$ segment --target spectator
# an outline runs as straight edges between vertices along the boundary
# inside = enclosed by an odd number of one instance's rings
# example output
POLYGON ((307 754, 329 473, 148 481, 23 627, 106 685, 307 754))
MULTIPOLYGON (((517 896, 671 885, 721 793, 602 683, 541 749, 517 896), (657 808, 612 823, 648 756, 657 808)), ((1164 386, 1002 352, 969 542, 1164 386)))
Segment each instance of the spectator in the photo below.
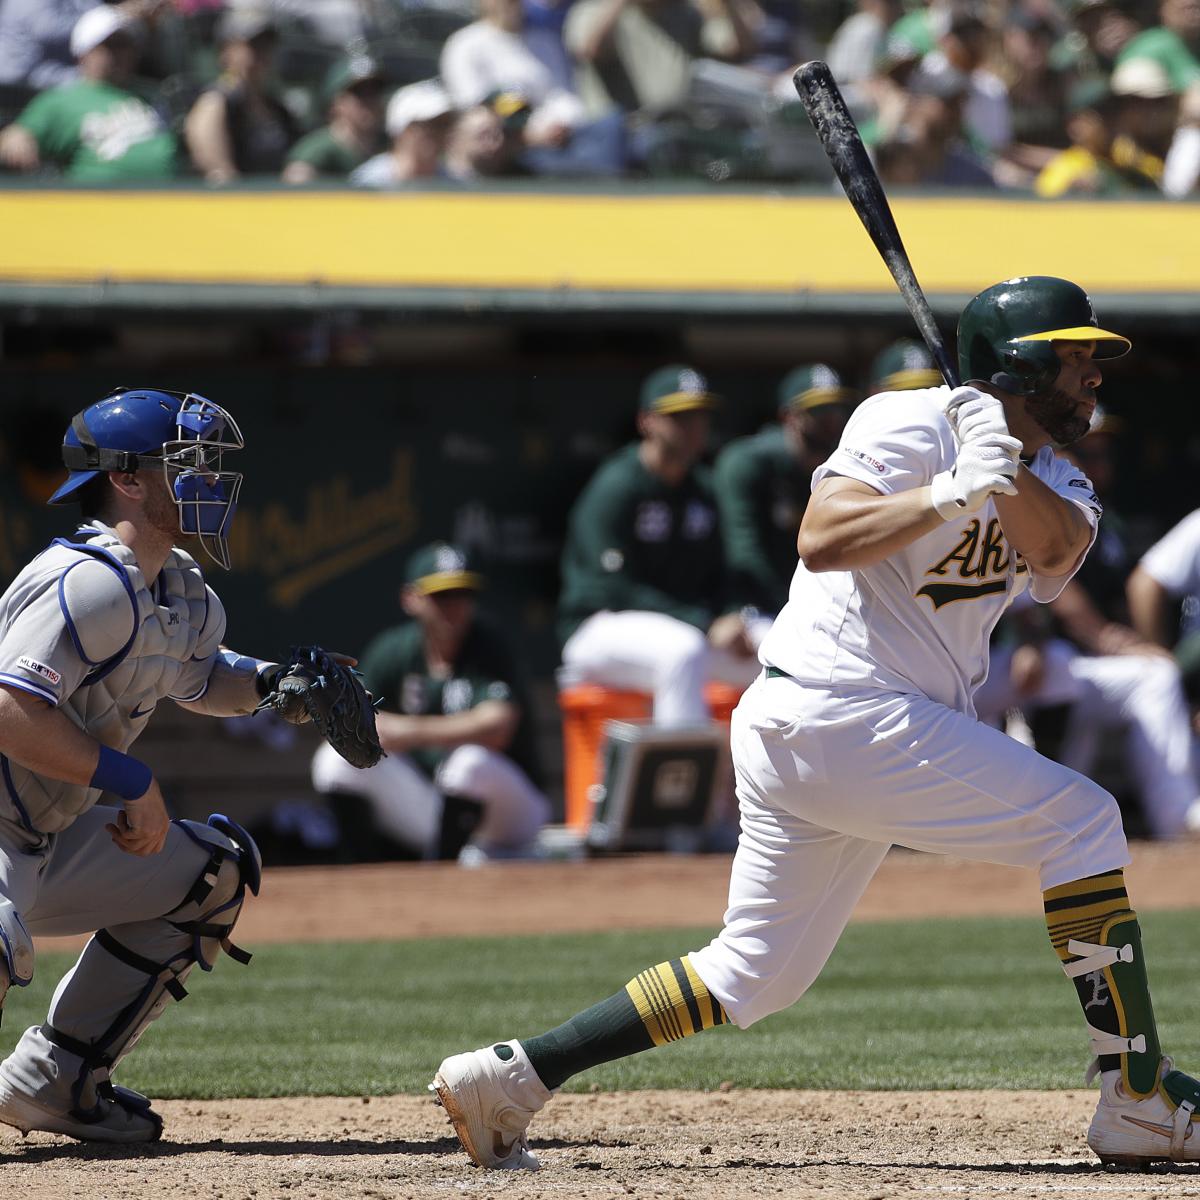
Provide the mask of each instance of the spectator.
POLYGON ((425 80, 399 89, 388 103, 385 126, 392 143, 391 149, 369 159, 352 173, 350 182, 358 186, 382 189, 401 187, 410 182, 435 178, 443 173, 443 157, 454 121, 454 109, 449 96, 437 80, 425 80))
POLYGON ((710 434, 710 412, 716 402, 703 376, 691 367, 676 365, 657 369, 643 384, 638 422, 640 440, 618 452, 598 468, 571 510, 562 560, 563 587, 559 607, 564 679, 653 693, 653 719, 665 726, 708 721, 702 686, 710 676, 747 685, 758 671, 746 625, 738 611, 722 613, 724 577, 719 526, 710 473, 699 464, 710 434))
POLYGON ((963 80, 955 74, 913 75, 895 133, 875 147, 876 163, 881 177, 885 182, 901 185, 931 185, 945 188, 966 187, 978 189, 995 187, 995 181, 989 169, 969 144, 964 134, 963 115, 966 94, 963 80))
POLYGON ((0 162, 12 168, 31 172, 49 164, 60 168, 67 179, 84 183, 110 183, 170 178, 175 170, 176 143, 153 108, 125 88, 137 56, 136 25, 121 9, 103 5, 84 12, 71 33, 71 50, 78 63, 80 80, 53 88, 35 97, 15 121, 0 134, 0 162))
POLYGON ((324 744, 313 760, 313 782, 319 792, 361 797, 369 807, 369 839, 386 838, 413 856, 474 863, 492 857, 507 858, 529 853, 539 829, 549 817, 549 804, 541 790, 530 706, 522 674, 498 627, 477 606, 484 583, 458 548, 439 542, 416 551, 407 566, 400 604, 410 620, 377 636, 363 653, 361 665, 367 687, 382 704, 376 722, 387 756, 374 767, 359 771, 324 744))
POLYGON ((1049 606, 1057 637, 993 653, 992 676, 980 691, 981 715, 1017 705, 1028 709, 1069 702, 1062 744, 1055 758, 1083 774, 1093 769, 1105 732, 1126 729, 1128 764, 1150 834, 1162 838, 1200 828, 1200 788, 1191 764, 1191 728, 1179 671, 1166 650, 1142 637, 1130 624, 1124 591, 1133 559, 1127 526, 1107 499, 1115 475, 1112 445, 1121 423, 1102 415, 1094 418, 1093 431, 1065 452, 1088 476, 1106 506, 1096 542, 1079 572, 1049 606))
POLYGON ((1117 133, 1121 97, 1114 96, 1105 82, 1093 78, 1077 83, 1070 94, 1067 133, 1072 146, 1054 156, 1038 175, 1034 186, 1038 195, 1049 198, 1070 194, 1109 196, 1137 192, 1157 191, 1162 163, 1139 149, 1129 137, 1117 133))
POLYGON ((223 14, 218 29, 222 73, 216 83, 198 97, 187 116, 184 134, 193 161, 208 183, 220 186, 245 175, 279 175, 297 133, 296 124, 286 107, 268 89, 268 76, 278 36, 269 12, 256 9, 230 9, 223 14))
POLYGON ((1052 51, 1059 34, 1059 26, 1043 14, 1017 9, 1004 31, 1003 59, 1012 123, 1013 140, 1006 155, 1021 167, 1031 171, 1041 171, 1057 152, 1069 146, 1065 128, 1070 74, 1052 62, 1052 51))
POLYGON ((701 55, 736 62, 753 52, 753 40, 736 0, 612 0, 577 0, 567 17, 563 39, 577 63, 578 90, 590 114, 597 116, 616 111, 656 114, 679 107, 686 95, 692 61, 701 55))
POLYGON ((1086 53, 1074 64, 1079 75, 1098 74, 1105 76, 1110 74, 1125 46, 1140 32, 1141 26, 1129 10, 1128 0, 1074 0, 1074 25, 1085 41, 1086 53))
POLYGON ((328 123, 304 137, 292 148, 283 175, 285 182, 298 184, 310 182, 321 177, 346 178, 360 165, 382 148, 383 124, 383 82, 376 62, 364 56, 356 56, 334 66, 323 90, 328 100, 328 123))
POLYGON ((777 402, 779 421, 751 436, 735 439, 725 446, 716 459, 713 476, 731 602, 741 605, 752 643, 757 646, 773 618, 785 604, 797 559, 796 538, 809 495, 811 474, 835 449, 857 397, 832 368, 818 362, 789 371, 780 385, 777 402))
POLYGON ((517 177, 530 174, 520 159, 524 149, 522 134, 531 110, 529 104, 519 93, 498 92, 458 116, 450 136, 445 157, 446 174, 464 183, 482 178, 517 177))
MULTIPOLYGON (((23 85, 40 91, 78 79, 76 57, 70 46, 71 34, 79 18, 86 12, 98 6, 101 0, 0 0, 0 85, 23 85)), ((125 0, 115 8, 132 21, 152 18, 163 5, 166 0, 125 0)))
POLYGON ((1193 84, 1183 96, 1180 107, 1179 120, 1164 166, 1163 177, 1163 191, 1171 198, 1183 198, 1194 192, 1200 180, 1200 84, 1193 84))
POLYGON ((1118 66, 1112 75, 1111 87, 1119 102, 1116 121, 1117 132, 1146 157, 1147 171, 1152 158, 1154 179, 1161 181, 1165 158, 1174 137, 1180 109, 1180 96, 1164 67, 1152 58, 1129 59, 1118 66))
POLYGON ((1194 702, 1200 699, 1200 508, 1182 520, 1144 554, 1128 580, 1127 595, 1132 624, 1142 638, 1156 645, 1172 650, 1184 676, 1186 689, 1194 702), (1179 621, 1174 620, 1174 610, 1181 607, 1179 621))
POLYGON ((1004 83, 987 65, 996 43, 996 31, 979 8, 955 8, 938 32, 936 47, 923 58, 910 86, 918 87, 918 80, 933 80, 943 83, 938 93, 945 94, 954 83, 964 92, 963 125, 967 133, 991 154, 1000 154, 1007 150, 1013 139, 1012 118, 1007 90, 1004 83))
POLYGON ((899 0, 857 0, 856 11, 845 19, 834 34, 825 56, 831 72, 843 91, 852 90, 872 76, 877 62, 883 55, 888 32, 902 12, 899 0))
POLYGON ((584 117, 583 105, 574 90, 571 67, 559 40, 542 29, 526 29, 521 0, 480 0, 480 19, 450 35, 441 51, 440 70, 447 90, 457 109, 475 106, 497 91, 518 92, 528 100, 532 110, 524 134, 527 146, 563 146, 584 117))
POLYGON ((1143 31, 1130 39, 1122 48, 1117 58, 1118 68, 1129 62, 1147 59, 1156 63, 1165 71, 1173 93, 1181 94, 1200 81, 1200 0, 1162 0, 1159 11, 1161 25, 1143 31))

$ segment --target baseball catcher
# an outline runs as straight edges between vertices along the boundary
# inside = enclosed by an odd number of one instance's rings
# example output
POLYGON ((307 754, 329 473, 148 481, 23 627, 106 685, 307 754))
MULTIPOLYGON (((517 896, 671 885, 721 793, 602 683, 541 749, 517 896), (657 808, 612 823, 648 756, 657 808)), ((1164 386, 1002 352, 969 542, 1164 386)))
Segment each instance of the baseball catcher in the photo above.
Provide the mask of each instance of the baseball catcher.
POLYGON ((83 520, 72 536, 57 538, 19 573, 0 599, 0 997, 34 977, 33 936, 93 933, 77 963, 57 987, 45 1021, 26 1030, 0 1068, 0 1120, 21 1130, 45 1130, 87 1141, 126 1143, 157 1140, 163 1124, 147 1098, 113 1083, 113 1071, 170 1002, 183 1000, 192 968, 211 970, 221 949, 242 963, 250 958, 230 940, 247 892, 258 893, 262 861, 250 835, 227 817, 215 814, 205 823, 170 819, 151 769, 128 752, 157 705, 166 700, 214 717, 248 713, 282 693, 355 755, 369 758, 371 707, 350 672, 310 649, 305 687, 294 679, 300 665, 263 662, 224 648, 225 611, 185 544, 229 567, 228 535, 243 477, 225 462, 244 442, 233 416, 201 395, 156 389, 121 389, 76 414, 66 434, 62 455, 70 474, 49 502, 79 504, 83 520))

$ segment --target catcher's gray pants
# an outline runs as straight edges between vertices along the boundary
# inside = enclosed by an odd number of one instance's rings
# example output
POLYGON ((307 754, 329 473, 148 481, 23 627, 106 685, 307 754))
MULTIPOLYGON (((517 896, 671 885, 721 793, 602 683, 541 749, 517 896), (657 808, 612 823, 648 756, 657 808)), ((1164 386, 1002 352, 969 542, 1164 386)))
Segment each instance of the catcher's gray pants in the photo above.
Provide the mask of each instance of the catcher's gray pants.
MULTIPOLYGON (((235 826, 212 827, 184 821, 173 821, 161 853, 143 858, 125 853, 112 842, 105 825, 116 821, 118 809, 96 806, 60 833, 36 839, 14 823, 0 820, 0 902, 5 912, 5 951, 11 964, 22 922, 31 935, 56 936, 96 931, 76 963, 58 984, 45 1023, 29 1028, 0 1068, 8 1081, 46 1106, 83 1115, 97 1108, 97 1095, 112 1097, 108 1074, 170 999, 184 997, 183 980, 197 962, 207 971, 221 946, 242 959, 247 957, 227 941, 248 887, 257 891, 259 863, 252 841, 235 826)), ((25 946, 24 962, 31 963, 31 947, 25 946)))

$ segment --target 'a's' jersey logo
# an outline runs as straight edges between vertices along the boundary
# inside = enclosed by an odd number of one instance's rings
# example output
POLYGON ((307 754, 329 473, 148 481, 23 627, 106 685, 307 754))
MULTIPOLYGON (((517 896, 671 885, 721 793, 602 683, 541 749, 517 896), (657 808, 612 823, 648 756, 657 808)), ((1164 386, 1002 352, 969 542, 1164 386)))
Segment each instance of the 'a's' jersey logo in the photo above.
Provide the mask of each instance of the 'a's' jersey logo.
MULTIPOLYGON (((920 587, 915 595, 928 597, 936 610, 947 604, 1006 592, 1009 584, 1008 574, 1012 559, 998 519, 990 519, 985 530, 977 517, 971 520, 963 531, 959 542, 951 552, 927 570, 926 575, 943 577, 920 587)), ((1017 555, 1015 571, 1020 575, 1027 570, 1026 563, 1017 555)))

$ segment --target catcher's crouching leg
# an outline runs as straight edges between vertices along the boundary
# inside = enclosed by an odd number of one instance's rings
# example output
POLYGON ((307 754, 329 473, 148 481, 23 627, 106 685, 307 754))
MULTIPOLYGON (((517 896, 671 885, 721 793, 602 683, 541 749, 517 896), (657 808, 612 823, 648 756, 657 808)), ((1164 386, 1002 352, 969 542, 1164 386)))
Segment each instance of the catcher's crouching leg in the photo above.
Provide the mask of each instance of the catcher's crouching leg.
POLYGON ((9 1057, 0 1066, 0 1119, 23 1130, 49 1130, 87 1141, 130 1142, 158 1140, 163 1124, 144 1096, 111 1083, 112 1072, 170 1001, 181 1001, 187 994, 184 983, 194 966, 210 971, 221 949, 243 964, 251 957, 229 941, 247 892, 258 894, 262 862, 253 840, 241 827, 217 814, 205 825, 189 821, 176 822, 209 857, 181 905, 161 917, 98 930, 71 971, 58 985, 46 1023, 27 1029, 9 1057))

